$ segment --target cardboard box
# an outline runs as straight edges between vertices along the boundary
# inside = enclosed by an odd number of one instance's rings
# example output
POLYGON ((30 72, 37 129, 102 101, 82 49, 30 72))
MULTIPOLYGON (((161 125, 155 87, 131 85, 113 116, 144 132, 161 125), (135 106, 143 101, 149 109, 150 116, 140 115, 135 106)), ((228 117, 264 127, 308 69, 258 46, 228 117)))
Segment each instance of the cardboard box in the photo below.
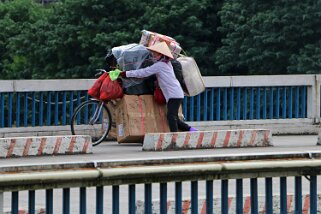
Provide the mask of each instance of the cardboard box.
POLYGON ((142 143, 144 138, 145 133, 169 132, 169 127, 167 122, 166 113, 166 105, 159 105, 156 103, 154 101, 153 95, 124 95, 121 101, 117 103, 117 117, 116 121, 117 127, 117 139, 118 143, 142 143))

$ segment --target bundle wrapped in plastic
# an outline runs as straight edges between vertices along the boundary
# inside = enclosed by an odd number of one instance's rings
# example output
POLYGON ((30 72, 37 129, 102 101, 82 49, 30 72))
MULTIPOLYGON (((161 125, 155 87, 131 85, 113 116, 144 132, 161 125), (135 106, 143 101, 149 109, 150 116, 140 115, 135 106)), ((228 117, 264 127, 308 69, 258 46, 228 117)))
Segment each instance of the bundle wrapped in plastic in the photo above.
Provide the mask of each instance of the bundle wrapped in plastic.
MULTIPOLYGON (((134 70, 147 67, 153 64, 152 56, 145 46, 138 44, 132 43, 134 44, 125 45, 113 48, 112 51, 113 56, 115 57, 119 66, 123 71, 134 70)), ((122 85, 125 94, 132 95, 153 94, 154 90, 154 80, 153 82, 154 77, 149 77, 145 78, 122 78, 122 85)))
POLYGON ((145 46, 139 44, 133 43, 134 44, 130 44, 116 47, 112 48, 112 53, 115 58, 116 58, 117 62, 117 63, 123 71, 131 70, 135 70, 143 67, 143 65, 150 62, 152 58, 150 53, 145 46))

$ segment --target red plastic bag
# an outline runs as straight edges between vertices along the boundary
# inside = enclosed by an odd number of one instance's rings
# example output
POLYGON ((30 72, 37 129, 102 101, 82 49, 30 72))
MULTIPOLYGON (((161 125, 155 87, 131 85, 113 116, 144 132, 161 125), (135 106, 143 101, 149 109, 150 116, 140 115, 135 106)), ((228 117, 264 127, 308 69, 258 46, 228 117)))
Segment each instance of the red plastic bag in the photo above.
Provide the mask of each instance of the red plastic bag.
POLYGON ((161 105, 166 104, 166 100, 161 89, 159 88, 161 87, 156 86, 155 90, 154 91, 154 98, 155 102, 161 105))
POLYGON ((120 98, 122 98, 124 94, 123 95, 123 90, 118 81, 117 80, 113 81, 110 79, 109 74, 104 80, 101 86, 100 91, 100 99, 103 100, 110 100, 120 98))
POLYGON ((95 82, 93 86, 88 90, 88 95, 90 95, 92 97, 99 99, 100 95, 100 89, 104 80, 108 75, 108 73, 105 73, 99 77, 95 82))

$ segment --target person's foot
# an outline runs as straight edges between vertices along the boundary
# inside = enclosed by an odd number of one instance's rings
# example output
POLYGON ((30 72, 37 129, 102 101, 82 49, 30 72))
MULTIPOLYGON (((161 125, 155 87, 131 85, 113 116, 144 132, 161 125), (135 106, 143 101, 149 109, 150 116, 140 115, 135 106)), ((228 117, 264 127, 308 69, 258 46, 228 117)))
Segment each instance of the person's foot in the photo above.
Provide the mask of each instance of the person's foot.
POLYGON ((192 132, 199 131, 199 130, 193 127, 190 127, 189 131, 192 132))

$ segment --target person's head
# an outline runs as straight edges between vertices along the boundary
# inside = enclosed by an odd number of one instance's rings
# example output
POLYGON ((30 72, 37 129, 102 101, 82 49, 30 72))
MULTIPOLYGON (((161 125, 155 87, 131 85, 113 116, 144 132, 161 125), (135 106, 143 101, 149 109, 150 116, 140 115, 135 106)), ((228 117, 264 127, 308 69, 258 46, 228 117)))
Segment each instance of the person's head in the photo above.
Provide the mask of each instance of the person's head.
POLYGON ((153 51, 151 51, 153 58, 154 59, 157 61, 161 59, 163 56, 164 58, 164 55, 160 53, 153 51))
POLYGON ((170 50, 165 42, 161 42, 149 47, 146 48, 149 50, 150 50, 155 60, 159 60, 163 58, 164 57, 171 59, 174 59, 173 55, 172 55, 170 50))

